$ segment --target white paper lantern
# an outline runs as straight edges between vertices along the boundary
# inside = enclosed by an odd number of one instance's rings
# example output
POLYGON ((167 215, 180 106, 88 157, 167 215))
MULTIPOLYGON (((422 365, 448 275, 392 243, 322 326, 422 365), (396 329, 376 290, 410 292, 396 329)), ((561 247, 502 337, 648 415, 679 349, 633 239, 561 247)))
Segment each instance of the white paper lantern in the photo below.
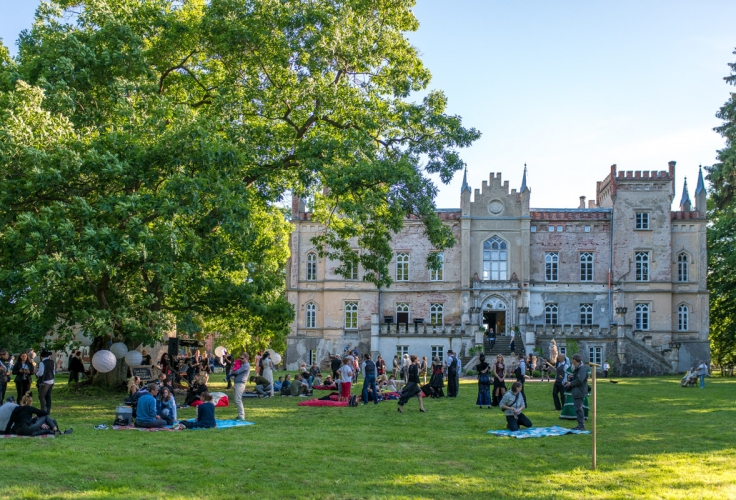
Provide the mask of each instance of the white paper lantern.
POLYGON ((139 351, 135 350, 129 350, 125 355, 125 362, 130 366, 136 366, 140 365, 143 359, 142 355, 139 351))
POLYGON ((113 344, 110 348, 110 352, 111 352, 115 355, 116 359, 123 359, 128 351, 127 347, 123 342, 118 342, 113 344))
POLYGON ((100 350, 95 353, 92 358, 91 363, 96 370, 101 373, 107 373, 113 370, 117 364, 117 360, 115 356, 111 351, 105 350, 100 350))
POLYGON ((282 359, 281 355, 277 353, 273 350, 272 349, 268 349, 265 351, 270 353, 270 357, 274 365, 279 365, 277 364, 281 363, 282 359))
POLYGON ((217 346, 219 347, 216 347, 214 352, 216 356, 221 357, 225 354, 226 349, 222 346, 217 346))

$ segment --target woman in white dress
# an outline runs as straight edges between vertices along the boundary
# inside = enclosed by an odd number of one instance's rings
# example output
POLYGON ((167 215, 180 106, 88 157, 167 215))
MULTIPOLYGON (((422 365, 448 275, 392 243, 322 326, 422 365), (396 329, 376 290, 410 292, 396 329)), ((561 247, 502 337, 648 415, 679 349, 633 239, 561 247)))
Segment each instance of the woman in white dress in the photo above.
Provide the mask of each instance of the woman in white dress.
POLYGON ((271 396, 273 397, 274 393, 273 384, 274 380, 273 375, 274 366, 270 356, 270 352, 264 352, 262 356, 260 361, 262 373, 262 377, 266 378, 270 382, 271 388, 271 396))

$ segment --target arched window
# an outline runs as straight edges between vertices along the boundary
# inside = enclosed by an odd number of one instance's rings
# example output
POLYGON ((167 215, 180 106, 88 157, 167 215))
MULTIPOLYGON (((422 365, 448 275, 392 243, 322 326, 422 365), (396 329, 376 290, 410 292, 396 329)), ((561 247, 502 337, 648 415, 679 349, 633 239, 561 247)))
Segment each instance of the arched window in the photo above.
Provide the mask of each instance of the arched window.
POLYGON ((545 281, 558 281, 559 252, 545 252, 545 281))
POLYGON ((688 256, 684 251, 678 255, 677 261, 678 277, 678 282, 685 282, 689 281, 689 263, 688 256))
POLYGON ((440 265, 439 269, 430 269, 430 281, 443 281, 444 271, 444 256, 443 252, 438 252, 437 255, 440 265))
POLYGON ((483 251, 483 281, 507 280, 507 243, 497 236, 495 236, 484 242, 483 251))
POLYGON ((689 328, 689 307, 683 304, 678 307, 678 331, 687 331, 689 328))
POLYGON ((580 304, 580 321, 581 325, 593 325, 593 308, 592 304, 580 304))
POLYGON ((317 278, 317 255, 311 252, 307 254, 306 273, 306 277, 307 281, 315 281, 317 278))
POLYGON ((310 302, 306 306, 306 315, 305 328, 316 328, 316 305, 310 302))
POLYGON ((649 252, 635 252, 635 259, 636 271, 635 280, 638 281, 649 281, 649 252))
POLYGON ((593 281, 593 252, 580 252, 580 281, 593 281))
POLYGON ((635 330, 649 330, 649 305, 647 304, 640 303, 635 305, 635 330))
POLYGON ((353 301, 349 301, 344 303, 344 329, 358 329, 358 303, 353 301))
POLYGON ((430 304, 430 323, 433 325, 437 325, 442 326, 444 321, 443 312, 443 304, 439 303, 430 304))
POLYGON ((396 253, 396 281, 409 281, 409 254, 404 252, 396 253))
POLYGON ((549 325, 554 325, 558 324, 558 305, 556 304, 550 303, 545 305, 545 323, 549 325))
POLYGON ((410 311, 410 307, 408 303, 396 303, 396 320, 397 324, 408 324, 410 319, 409 315, 410 311))

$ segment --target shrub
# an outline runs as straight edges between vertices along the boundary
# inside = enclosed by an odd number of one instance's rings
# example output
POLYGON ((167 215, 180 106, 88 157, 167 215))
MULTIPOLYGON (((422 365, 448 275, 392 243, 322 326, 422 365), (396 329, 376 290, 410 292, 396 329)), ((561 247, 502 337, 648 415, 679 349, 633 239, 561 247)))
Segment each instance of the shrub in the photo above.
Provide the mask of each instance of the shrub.
POLYGON ((541 371, 537 370, 534 370, 532 376, 534 377, 541 378, 542 374, 541 375, 541 371))

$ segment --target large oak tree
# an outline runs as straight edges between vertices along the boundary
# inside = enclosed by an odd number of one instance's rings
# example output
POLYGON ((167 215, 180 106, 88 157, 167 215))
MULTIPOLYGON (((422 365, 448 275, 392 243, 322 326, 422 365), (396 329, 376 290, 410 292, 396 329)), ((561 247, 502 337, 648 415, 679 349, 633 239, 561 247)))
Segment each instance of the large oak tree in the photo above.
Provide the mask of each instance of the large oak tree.
POLYGON ((446 98, 440 91, 426 91, 418 101, 411 94, 426 90, 431 76, 404 35, 418 28, 411 0, 55 0, 40 6, 32 29, 21 34, 17 59, 0 52, 0 312, 6 333, 57 331, 63 337, 80 324, 99 346, 112 339, 133 343, 155 341, 172 325, 229 331, 238 344, 248 335, 283 336, 294 314, 283 293, 290 227, 278 204, 288 191, 313 199, 315 217, 328 227, 315 241, 325 256, 365 267, 368 280, 379 286, 389 285, 390 240, 408 215, 422 219, 430 242, 439 250, 455 244, 451 234, 435 214, 433 173, 446 183, 464 166, 456 150, 471 144, 480 133, 463 127, 459 117, 445 114, 446 98), (355 252, 348 240, 357 241, 361 252, 355 252))

